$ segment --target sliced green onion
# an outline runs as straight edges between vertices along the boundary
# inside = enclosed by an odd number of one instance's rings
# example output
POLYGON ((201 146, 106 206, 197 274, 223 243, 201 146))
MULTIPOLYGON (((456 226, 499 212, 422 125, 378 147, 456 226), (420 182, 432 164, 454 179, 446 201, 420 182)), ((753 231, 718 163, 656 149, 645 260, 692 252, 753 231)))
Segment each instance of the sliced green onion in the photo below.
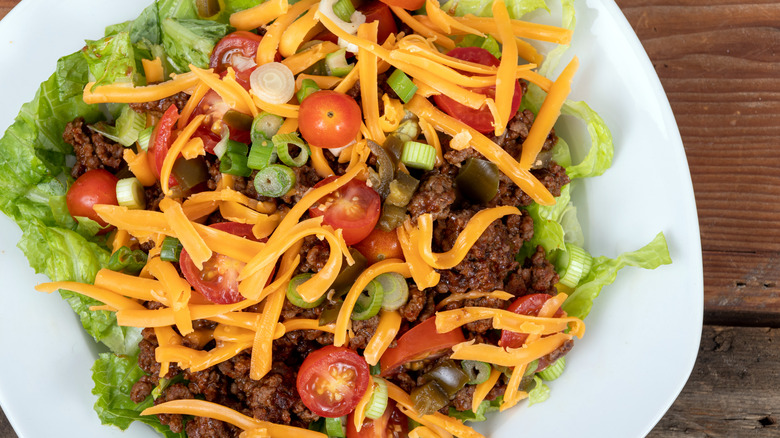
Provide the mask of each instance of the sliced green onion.
POLYGON ((388 404, 388 390, 386 382, 380 378, 371 376, 374 385, 374 389, 366 410, 366 417, 375 420, 381 417, 384 413, 388 404))
POLYGON ((325 417, 325 433, 331 438, 343 438, 346 436, 344 428, 344 417, 339 417, 333 418, 325 417))
POLYGON ((277 156, 276 149, 271 141, 267 139, 262 139, 262 140, 254 142, 250 150, 248 158, 247 165, 250 169, 260 170, 276 162, 277 156))
POLYGON ((307 144, 295 133, 289 133, 285 134, 278 134, 273 136, 272 141, 276 150, 277 155, 280 161, 289 166, 295 167, 299 167, 305 164, 308 160, 310 154, 310 150, 307 144), (292 158, 289 153, 289 144, 296 146, 301 150, 297 157, 292 158))
POLYGON ((354 65, 348 63, 346 59, 346 49, 343 48, 339 50, 326 55, 325 62, 327 71, 330 76, 343 77, 347 75, 354 67, 354 65))
POLYGON ((302 81, 301 86, 296 95, 297 99, 300 104, 303 100, 307 97, 314 92, 321 90, 314 80, 307 78, 302 81))
POLYGON ((382 306, 384 293, 381 284, 374 278, 368 285, 358 298, 351 316, 352 320, 366 320, 378 314, 378 313, 382 306))
MULTIPOLYGON (((528 365, 525 372, 524 373, 524 377, 529 376, 534 374, 538 368, 539 360, 537 359, 528 364, 528 365)), ((510 376, 511 376, 511 372, 509 369, 505 370, 505 375, 510 376)))
POLYGON ((219 172, 238 176, 247 177, 251 175, 252 171, 247 165, 248 146, 246 144, 233 140, 229 140, 226 142, 225 151, 221 157, 220 168, 219 172))
POLYGON ((425 143, 422 143, 414 141, 405 141, 401 160, 406 166, 426 170, 431 170, 434 166, 436 158, 436 151, 434 147, 425 143))
POLYGON ((253 120, 252 116, 246 114, 233 109, 230 109, 224 114, 222 119, 224 123, 233 128, 244 131, 250 131, 253 124, 253 120))
POLYGON ((161 246, 160 255, 160 259, 163 261, 175 262, 179 262, 180 255, 183 247, 179 239, 170 236, 166 236, 163 241, 161 246))
POLYGON ((408 302, 409 291, 407 282, 403 276, 394 272, 389 272, 377 276, 375 280, 379 282, 383 290, 383 301, 381 305, 382 309, 388 311, 396 310, 408 302))
POLYGON ((263 101, 274 104, 283 104, 288 102, 293 96, 295 92, 295 78, 290 68, 278 62, 271 62, 260 66, 253 71, 250 76, 250 84, 252 92, 263 101))
POLYGON ((144 188, 137 178, 132 177, 130 178, 125 178, 118 181, 116 187, 116 196, 119 205, 132 209, 145 209, 146 204, 144 188))
POLYGON ((277 115, 266 112, 261 112, 254 119, 251 126, 250 137, 253 145, 258 142, 262 141, 264 139, 270 139, 277 133, 285 119, 277 115))
POLYGON ((306 309, 317 307, 324 301, 325 297, 324 295, 314 302, 310 303, 305 301, 297 291, 297 288, 302 284, 314 276, 310 273, 303 273, 292 278, 288 284, 286 295, 288 300, 295 306, 306 309))
POLYGON ((351 1, 352 0, 338 0, 333 6, 333 11, 337 17, 346 22, 351 22, 351 15, 355 12, 355 8, 351 1))
POLYGON ((463 370, 467 375, 470 380, 469 380, 468 384, 473 385, 479 384, 485 382, 489 378, 491 371, 491 367, 488 363, 479 361, 469 360, 465 360, 460 363, 463 370))
POLYGON ((237 141, 232 140, 228 140, 226 147, 226 153, 238 154, 243 155, 247 155, 249 150, 248 145, 237 141))
POLYGON ((408 103, 412 99, 418 88, 406 74, 401 69, 397 69, 388 77, 387 83, 404 103, 408 103))
POLYGON ((138 139, 140 132, 146 128, 146 117, 136 112, 127 105, 123 107, 122 111, 119 117, 116 121, 116 131, 118 139, 116 141, 126 147, 132 146, 138 139))
POLYGON ((272 164, 258 171, 254 180, 255 189, 260 196, 271 197, 279 197, 285 195, 295 184, 296 178, 293 170, 286 166, 276 164, 272 164))
POLYGON ((376 376, 380 374, 381 372, 381 367, 380 363, 378 363, 374 365, 370 365, 370 373, 372 376, 376 376))
POLYGON ((149 142, 153 131, 153 127, 147 127, 139 133, 137 143, 139 148, 144 151, 148 151, 149 142))
POLYGON ((559 255, 555 264, 556 270, 560 276, 559 282, 564 285, 573 288, 577 286, 582 278, 587 275, 591 268, 593 259, 591 255, 587 253, 584 249, 576 245, 569 243, 565 243, 566 251, 562 251, 559 255))
POLYGON ((546 368, 538 373, 541 378, 546 381, 551 381, 557 379, 563 372, 565 368, 565 357, 560 357, 557 361, 550 365, 546 368))
POLYGON ((142 270, 146 263, 147 259, 147 254, 140 250, 131 250, 127 247, 123 246, 113 253, 109 259, 108 264, 108 268, 114 271, 123 272, 133 275, 137 275, 142 270))
POLYGON ((221 133, 221 139, 213 149, 214 153, 217 157, 221 159, 225 153, 227 149, 227 144, 229 140, 230 132, 229 127, 223 123, 221 133))

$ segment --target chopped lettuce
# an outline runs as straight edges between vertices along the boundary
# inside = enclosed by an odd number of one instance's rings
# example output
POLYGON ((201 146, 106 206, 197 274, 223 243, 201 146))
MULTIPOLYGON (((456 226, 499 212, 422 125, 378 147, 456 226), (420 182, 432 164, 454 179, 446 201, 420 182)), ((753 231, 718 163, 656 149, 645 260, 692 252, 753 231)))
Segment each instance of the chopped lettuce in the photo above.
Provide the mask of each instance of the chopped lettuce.
POLYGON ((146 373, 137 366, 137 356, 122 356, 104 352, 95 363, 92 369, 94 385, 92 392, 97 398, 94 408, 103 424, 112 424, 123 430, 127 429, 133 421, 140 421, 150 426, 168 438, 186 438, 186 433, 172 433, 168 427, 161 424, 156 416, 141 416, 140 412, 153 405, 153 398, 149 397, 138 405, 130 399, 130 393, 134 383, 146 373))
POLYGON ((503 400, 503 396, 500 396, 491 401, 483 400, 478 407, 476 412, 471 410, 463 411, 459 411, 451 406, 448 413, 449 416, 465 422, 465 421, 478 422, 485 421, 487 418, 485 414, 492 412, 498 411, 503 400))
POLYGON ((131 83, 135 85, 142 85, 142 79, 136 70, 136 65, 134 49, 129 32, 120 32, 96 41, 87 40, 85 48, 81 52, 86 59, 89 70, 89 79, 95 82, 95 86, 105 85, 117 83, 131 83))
POLYGON ((611 132, 601 117, 584 102, 575 102, 567 100, 562 109, 562 114, 576 117, 584 121, 586 125, 591 141, 591 147, 587 155, 580 163, 566 167, 567 173, 571 179, 584 178, 601 175, 611 166, 614 153, 614 147, 611 132))
POLYGON ((135 44, 141 41, 146 41, 152 44, 161 44, 161 37, 157 4, 153 3, 148 7, 144 9, 137 19, 128 21, 107 27, 105 31, 105 36, 109 36, 122 32, 128 32, 132 43, 135 44))
POLYGON ((594 258, 592 267, 589 273, 585 276, 563 304, 563 309, 571 316, 583 319, 589 314, 594 300, 599 294, 603 287, 614 282, 618 271, 625 266, 632 266, 647 269, 654 269, 662 265, 672 263, 664 233, 659 233, 650 243, 635 251, 624 253, 613 259, 603 256, 594 258))
MULTIPOLYGON (((492 17, 492 1, 476 0, 450 0, 442 5, 442 9, 446 11, 454 11, 454 15, 459 16, 470 14, 478 16, 492 17)), ((511 18, 515 19, 519 19, 524 15, 538 9, 544 9, 549 11, 544 0, 506 0, 507 9, 511 18)))
POLYGON ((501 58, 501 49, 497 40, 490 35, 484 37, 468 34, 457 45, 457 47, 479 47, 484 49, 491 53, 494 56, 499 59, 501 58))
POLYGON ((189 70, 188 65, 192 64, 200 68, 208 68, 210 54, 215 44, 226 34, 233 29, 228 25, 212 21, 195 19, 187 19, 165 18, 162 22, 162 40, 169 62, 177 72, 184 72, 189 70))
POLYGON ((542 380, 538 375, 534 375, 533 381, 534 379, 535 386, 528 392, 529 406, 546 401, 550 395, 550 389, 542 380))

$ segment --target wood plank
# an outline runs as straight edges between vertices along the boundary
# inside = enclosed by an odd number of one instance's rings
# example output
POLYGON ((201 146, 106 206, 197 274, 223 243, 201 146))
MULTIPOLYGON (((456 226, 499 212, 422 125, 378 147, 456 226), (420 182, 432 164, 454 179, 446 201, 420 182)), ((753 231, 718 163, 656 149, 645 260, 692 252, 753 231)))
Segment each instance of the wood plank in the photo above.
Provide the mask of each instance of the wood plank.
POLYGON ((674 404, 647 438, 714 438, 739 437, 766 438, 780 436, 780 393, 777 388, 780 383, 780 329, 704 326, 698 360, 687 384, 674 404))
POLYGON ((780 139, 780 60, 776 48, 780 46, 780 33, 775 25, 780 21, 780 3, 775 1, 719 0, 706 2, 699 0, 616 0, 642 42, 665 89, 680 129, 690 167, 698 209, 704 260, 705 294, 705 317, 707 322, 780 325, 773 312, 780 314, 780 303, 777 288, 762 285, 777 282, 775 259, 780 251, 780 168, 780 155, 777 148, 780 139))
POLYGON ((15 5, 19 3, 19 0, 0 0, 0 19, 2 19, 15 5))
POLYGON ((780 270, 780 252, 741 253, 731 252, 707 251, 704 255, 705 286, 704 305, 704 324, 712 324, 749 326, 763 326, 780 327, 780 282, 777 277, 780 270))
POLYGON ((7 417, 5 415, 0 408, 0 437, 7 438, 17 438, 17 435, 13 429, 8 421, 7 417))

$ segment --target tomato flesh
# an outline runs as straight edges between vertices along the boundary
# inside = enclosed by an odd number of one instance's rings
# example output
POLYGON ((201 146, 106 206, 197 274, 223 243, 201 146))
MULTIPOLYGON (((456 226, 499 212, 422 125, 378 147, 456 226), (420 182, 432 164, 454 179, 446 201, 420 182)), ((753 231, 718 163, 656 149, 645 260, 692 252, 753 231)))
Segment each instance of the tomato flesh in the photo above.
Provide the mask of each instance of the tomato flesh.
POLYGON ((395 230, 391 231, 384 231, 379 228, 375 228, 368 236, 353 246, 356 249, 366 258, 370 265, 379 261, 394 258, 404 259, 403 252, 395 230))
MULTIPOLYGON (((522 296, 517 299, 506 309, 517 314, 531 316, 537 316, 546 301, 553 297, 549 294, 540 293, 522 296)), ((518 333, 507 330, 503 330, 498 345, 506 348, 519 348, 524 344, 528 336, 526 333, 518 333)), ((554 317, 561 317, 565 313, 559 308, 554 315, 554 317)))
POLYGON ((247 31, 237 31, 223 37, 215 46, 210 57, 209 64, 209 68, 214 68, 217 72, 225 70, 228 65, 232 65, 232 56, 239 55, 249 58, 254 59, 257 53, 258 46, 263 37, 247 31))
MULTIPOLYGON (((448 114, 480 132, 486 134, 494 131, 493 122, 493 117, 488 108, 473 109, 458 102, 444 95, 434 95, 434 101, 438 107, 448 114)), ((447 55, 462 60, 489 66, 498 66, 501 62, 485 49, 474 47, 464 47, 451 50, 447 55)), ((522 89, 520 83, 516 80, 509 118, 514 117, 518 110, 522 99, 522 89)), ((491 98, 495 98, 496 90, 494 85, 489 87, 470 88, 470 90, 491 98)))
POLYGON ((330 345, 324 347, 309 354, 302 364, 298 373, 296 385, 304 405, 317 415, 332 418, 340 417, 348 414, 353 411, 368 387, 370 379, 370 372, 367 362, 357 353, 349 348, 330 345))
MULTIPOLYGON (((198 269, 185 249, 181 252, 179 262, 183 275, 193 288, 211 302, 218 304, 232 304, 245 300, 238 290, 238 276, 246 263, 218 253, 213 253, 212 257, 203 263, 203 269, 198 269)), ((252 240, 257 241, 252 232, 252 225, 229 222, 211 224, 210 227, 252 240)))
POLYGON ((357 431, 354 422, 354 412, 347 417, 346 438, 398 438, 407 437, 408 425, 408 418, 396 408, 396 404, 393 400, 389 400, 386 408, 382 416, 375 420, 368 418, 364 420, 360 431, 357 431))
POLYGON ((359 131, 362 118, 361 110, 356 101, 347 95, 330 90, 320 90, 311 94, 301 103, 299 111, 299 129, 304 139, 312 146, 324 148, 337 148, 342 147, 354 141, 359 131))
POLYGON ((408 10, 416 10, 420 8, 425 4, 425 0, 380 0, 389 6, 394 6, 402 8, 408 10))
POLYGON ((398 339, 396 347, 387 349, 380 359, 381 369, 381 376, 391 375, 398 367, 407 363, 433 357, 448 350, 454 345, 465 341, 462 330, 458 328, 446 333, 437 333, 434 316, 415 326, 398 339))
MULTIPOLYGON (((359 242, 371 233, 379 219, 381 208, 381 199, 378 193, 360 180, 353 179, 336 191, 323 198, 309 209, 309 216, 314 217, 324 216, 323 223, 337 229, 341 229, 343 237, 347 245, 352 245, 359 242)), ((315 185, 315 189, 332 181, 336 177, 329 177, 315 185)))
MULTIPOLYGON (((147 156, 149 161, 150 166, 158 179, 159 180, 161 176, 161 171, 167 154, 173 141, 173 129, 179 117, 178 108, 172 104, 167 109, 154 129, 151 138, 147 156)), ((169 186, 172 187, 178 185, 176 180, 173 176, 169 176, 169 186)))
POLYGON ((116 186, 119 179, 109 172, 103 169, 95 169, 87 172, 82 175, 71 185, 66 195, 66 203, 69 213, 74 217, 86 217, 96 222, 105 228, 98 233, 103 234, 109 231, 114 227, 106 228, 108 224, 100 218, 93 208, 95 204, 101 204, 118 205, 116 193, 116 186))

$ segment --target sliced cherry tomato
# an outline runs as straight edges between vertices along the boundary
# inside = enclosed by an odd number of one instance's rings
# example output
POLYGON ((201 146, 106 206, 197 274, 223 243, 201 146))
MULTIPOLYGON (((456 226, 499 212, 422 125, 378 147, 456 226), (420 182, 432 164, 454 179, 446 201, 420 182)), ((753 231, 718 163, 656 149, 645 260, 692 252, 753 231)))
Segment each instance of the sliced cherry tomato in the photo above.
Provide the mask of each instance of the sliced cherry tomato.
MULTIPOLYGON (((363 13, 366 17, 366 23, 370 23, 375 21, 379 21, 377 36, 377 40, 380 44, 385 42, 387 38, 390 34, 398 34, 397 26, 392 12, 386 4, 378 0, 374 0, 358 7, 357 10, 363 13)), ((324 30, 312 38, 311 40, 328 41, 338 45, 338 37, 328 30, 324 30)), ((353 56, 349 51, 347 57, 353 56)))
POLYGON ((420 8, 425 4, 425 0, 380 0, 389 6, 394 6, 409 10, 416 10, 420 8))
MULTIPOLYGON (((211 123, 222 119, 224 115, 230 108, 214 90, 209 90, 201 100, 193 113, 193 117, 202 114, 207 116, 206 120, 211 123)), ((211 131, 210 125, 202 125, 193 133, 193 137, 198 137, 202 139, 204 143, 204 148, 207 152, 212 153, 215 146, 221 139, 220 135, 211 131)), ((251 142, 249 131, 238 129, 234 127, 230 127, 230 139, 236 141, 247 144, 251 142)))
MULTIPOLYGON (((245 299, 238 291, 238 276, 245 263, 219 253, 213 253, 212 257, 204 263, 202 271, 197 268, 185 249, 180 254, 180 267, 185 278, 193 287, 197 291, 212 303, 221 304, 233 304, 245 299)), ((229 222, 211 224, 210 227, 252 240, 257 241, 252 232, 252 225, 229 222)))
POLYGON ((380 44, 384 43, 387 38, 390 34, 397 34, 398 32, 393 13, 385 3, 375 0, 362 5, 357 10, 365 14, 367 24, 378 20, 378 27, 377 40, 380 44))
POLYGON ((395 230, 388 232, 376 227, 368 236, 353 246, 356 249, 367 259, 369 264, 372 264, 385 259, 394 258, 404 259, 403 253, 395 230))
POLYGON ((396 347, 387 349, 380 359, 381 369, 381 376, 389 375, 399 367, 407 363, 433 357, 447 351, 454 345, 465 341, 462 330, 458 328, 446 333, 437 333, 434 316, 415 326, 398 339, 396 347))
POLYGON ((398 410, 394 401, 389 400, 385 411, 381 417, 375 420, 366 418, 363 423, 360 431, 358 432, 354 424, 354 413, 350 414, 347 419, 347 427, 346 438, 404 438, 408 436, 408 418, 398 410))
POLYGON ((347 95, 330 90, 321 90, 311 94, 301 103, 299 111, 299 129, 304 139, 313 146, 324 148, 335 148, 342 147, 355 140, 360 128, 362 117, 360 108, 355 100, 347 95))
POLYGON ((237 31, 224 36, 215 46, 209 59, 209 67, 214 68, 216 72, 224 71, 228 65, 232 64, 232 57, 237 54, 249 58, 254 59, 257 53, 258 46, 263 37, 247 31, 237 31))
MULTIPOLYGON (((493 124, 493 117, 488 108, 474 109, 466 106, 444 95, 435 95, 434 99, 437 106, 450 115, 482 133, 489 133, 494 131, 493 124)), ((451 50, 447 55, 462 60, 490 66, 498 66, 501 62, 485 49, 474 47, 462 47, 451 50)), ((515 115, 519 108, 522 98, 522 90, 520 83, 516 81, 515 89, 510 112, 510 119, 515 115)), ((473 88, 469 89, 495 99, 495 85, 490 87, 473 88)))
MULTIPOLYGON (((516 299, 507 309, 517 314, 532 316, 537 316, 546 301, 553 297, 548 294, 539 293, 522 296, 516 299)), ((517 333, 507 330, 503 330, 499 341, 499 345, 506 348, 519 348, 524 344, 529 334, 521 333, 517 333)), ((553 317, 561 317, 565 313, 559 308, 553 317)))
POLYGON ((370 377, 369 367, 364 358, 349 348, 330 345, 324 347, 309 354, 301 365, 297 378, 297 390, 305 406, 318 415, 325 417, 334 418, 346 415, 353 411, 368 388, 370 377))
MULTIPOLYGON (((173 129, 179 117, 178 108, 172 104, 167 109, 154 129, 151 138, 147 156, 149 161, 150 166, 158 179, 159 180, 161 176, 161 171, 166 156, 173 141, 173 129)), ((173 187, 178 184, 174 177, 170 175, 169 180, 169 186, 173 187)))
MULTIPOLYGON (((314 217, 324 216, 323 224, 342 230, 343 237, 347 245, 352 245, 362 240, 371 233, 379 219, 381 208, 381 199, 378 193, 360 180, 353 179, 335 192, 328 195, 309 208, 309 216, 314 217)), ((336 177, 330 177, 321 181, 314 186, 316 188, 333 181, 336 177)))
MULTIPOLYGON (((103 227, 107 227, 108 224, 100 218, 94 210, 93 205, 100 204, 118 205, 116 193, 116 186, 119 179, 109 172, 103 169, 95 169, 85 173, 78 178, 68 190, 66 197, 66 204, 69 212, 74 218, 78 216, 85 217, 95 221, 103 227)), ((111 230, 113 227, 103 229, 97 234, 103 234, 111 230)))

